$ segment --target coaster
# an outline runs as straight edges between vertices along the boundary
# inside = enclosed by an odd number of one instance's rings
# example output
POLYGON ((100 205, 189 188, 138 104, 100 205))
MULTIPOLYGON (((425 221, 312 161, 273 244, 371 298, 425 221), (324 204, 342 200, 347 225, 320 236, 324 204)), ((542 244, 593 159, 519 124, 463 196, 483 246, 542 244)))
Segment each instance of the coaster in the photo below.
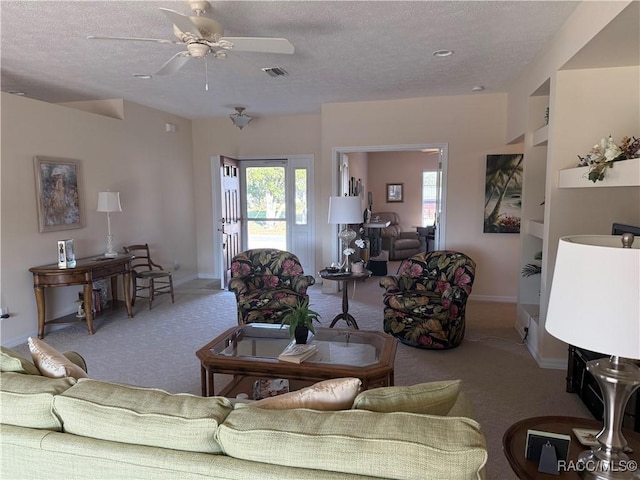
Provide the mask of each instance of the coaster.
POLYGON ((577 439, 582 445, 591 447, 592 446, 597 446, 598 444, 596 436, 599 432, 599 430, 573 428, 572 430, 577 439))

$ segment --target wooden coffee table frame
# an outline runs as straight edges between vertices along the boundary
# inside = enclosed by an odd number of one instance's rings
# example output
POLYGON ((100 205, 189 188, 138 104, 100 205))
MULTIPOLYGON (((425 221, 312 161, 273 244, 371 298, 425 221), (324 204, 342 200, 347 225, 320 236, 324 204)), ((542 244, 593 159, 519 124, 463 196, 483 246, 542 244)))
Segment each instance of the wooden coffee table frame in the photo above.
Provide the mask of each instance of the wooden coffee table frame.
POLYGON ((326 329, 318 328, 317 331, 327 330, 333 333, 342 331, 353 336, 372 335, 380 337, 382 346, 378 362, 367 366, 355 366, 321 363, 315 363, 308 361, 298 364, 280 361, 276 358, 250 357, 235 357, 213 354, 210 349, 242 327, 232 327, 197 351, 196 355, 201 363, 201 378, 202 396, 215 396, 214 374, 227 374, 235 376, 229 384, 217 394, 226 397, 241 386, 246 389, 252 383, 254 378, 285 378, 291 381, 290 386, 292 390, 323 380, 345 377, 358 377, 362 382, 362 389, 394 385, 394 363, 397 346, 397 339, 382 332, 345 329, 326 329))

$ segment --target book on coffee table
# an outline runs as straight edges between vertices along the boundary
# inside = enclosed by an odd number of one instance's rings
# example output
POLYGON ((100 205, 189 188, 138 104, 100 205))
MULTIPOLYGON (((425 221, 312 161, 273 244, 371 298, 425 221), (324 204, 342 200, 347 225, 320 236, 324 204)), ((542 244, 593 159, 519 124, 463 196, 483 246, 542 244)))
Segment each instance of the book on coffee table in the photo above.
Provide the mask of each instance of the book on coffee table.
POLYGON ((296 363, 300 363, 312 356, 317 352, 317 346, 314 344, 296 344, 295 341, 288 345, 285 349, 278 357, 279 360, 287 362, 296 363))
POLYGON ((279 379, 259 379, 254 382, 253 395, 253 399, 256 400, 275 396, 289 392, 289 381, 286 379, 277 378, 279 379))

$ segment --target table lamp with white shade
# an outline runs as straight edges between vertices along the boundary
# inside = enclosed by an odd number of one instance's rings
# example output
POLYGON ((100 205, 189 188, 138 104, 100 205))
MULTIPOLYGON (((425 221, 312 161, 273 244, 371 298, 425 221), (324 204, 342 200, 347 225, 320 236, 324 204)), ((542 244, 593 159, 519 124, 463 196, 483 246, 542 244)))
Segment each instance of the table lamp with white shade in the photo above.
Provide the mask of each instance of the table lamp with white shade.
POLYGON ((105 191, 107 192, 99 192, 98 199, 97 212, 107 212, 108 231, 107 242, 107 250, 103 255, 107 257, 117 257, 118 253, 113 250, 113 235, 111 234, 110 221, 110 212, 121 212, 122 210, 120 202, 119 192, 105 191))
POLYGON ((560 238, 546 318, 545 328, 552 335, 568 344, 610 356, 588 362, 587 369, 593 376, 602 390, 604 401, 604 426, 597 436, 598 445, 580 454, 578 462, 584 466, 583 477, 596 479, 633 478, 633 472, 627 467, 629 459, 624 450, 627 444, 621 430, 625 407, 630 397, 640 384, 640 367, 627 359, 640 360, 640 241, 633 245, 634 238, 632 234, 626 233, 622 236, 573 236, 560 238))
MULTIPOLYGON (((337 224, 344 224, 345 227, 338 235, 343 244, 343 250, 349 248, 350 243, 356 238, 357 234, 348 226, 351 224, 358 224, 362 223, 362 212, 360 196, 330 196, 328 223, 337 224)), ((344 271, 349 271, 349 262, 348 255, 345 254, 344 271)))

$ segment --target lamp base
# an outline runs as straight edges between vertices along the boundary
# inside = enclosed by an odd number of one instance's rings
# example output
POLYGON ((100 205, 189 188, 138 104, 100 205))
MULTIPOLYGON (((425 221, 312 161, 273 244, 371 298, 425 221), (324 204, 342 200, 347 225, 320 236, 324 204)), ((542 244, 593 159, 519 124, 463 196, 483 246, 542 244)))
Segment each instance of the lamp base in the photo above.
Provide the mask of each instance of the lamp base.
POLYGON ((103 255, 106 257, 113 258, 118 256, 118 253, 114 250, 113 245, 113 235, 111 235, 110 230, 110 224, 109 226, 109 233, 107 237, 107 250, 105 254, 103 255))
POLYGON ((629 456, 623 451, 628 444, 621 431, 623 417, 626 406, 631 395, 640 385, 640 367, 619 357, 613 356, 609 359, 601 359, 593 360, 587 363, 587 369, 597 381, 601 389, 605 404, 604 419, 604 427, 596 437, 599 444, 590 450, 582 452, 579 456, 578 463, 583 478, 595 480, 629 479, 634 478, 636 462, 629 461, 629 456))
POLYGON ((595 450, 589 450, 581 453, 578 458, 577 464, 580 465, 580 472, 581 478, 591 480, 630 480, 634 478, 634 472, 627 466, 633 464, 628 459, 624 460, 621 459, 615 462, 607 462, 597 457, 595 450))

